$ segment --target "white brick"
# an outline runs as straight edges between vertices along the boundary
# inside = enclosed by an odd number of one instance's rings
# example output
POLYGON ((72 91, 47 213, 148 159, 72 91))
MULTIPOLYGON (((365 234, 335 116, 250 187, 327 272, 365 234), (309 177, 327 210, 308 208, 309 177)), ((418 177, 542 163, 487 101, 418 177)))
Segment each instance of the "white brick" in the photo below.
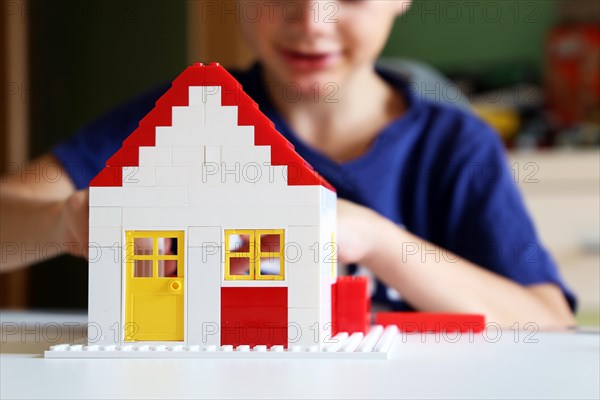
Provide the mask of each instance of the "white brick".
POLYGON ((221 161, 221 147, 219 146, 206 146, 205 148, 204 159, 205 163, 215 163, 220 165, 221 161))
POLYGON ((123 187, 129 186, 152 187, 156 186, 155 167, 153 166, 148 166, 146 167, 123 167, 123 187))
MULTIPOLYGON (((274 178, 269 167, 264 165, 261 166, 258 162, 238 163, 219 163, 206 161, 200 173, 193 175, 193 179, 189 180, 191 185, 198 185, 221 186, 226 185, 238 187, 253 187, 257 185, 261 185, 260 191, 269 191, 272 187, 271 194, 280 194, 288 188, 287 185, 273 182, 274 178)), ((211 154, 209 149, 209 159, 217 160, 218 154, 211 154)), ((289 204, 285 201, 273 204, 276 205, 289 204)), ((260 189, 254 189, 256 193, 260 189)))
POLYGON ((224 186, 214 186, 209 189, 203 186, 191 187, 189 188, 188 199, 190 206, 232 206, 241 205, 245 203, 243 198, 250 195, 250 191, 240 187, 228 186, 222 185, 224 186))
MULTIPOLYGON (((127 187, 123 188, 124 194, 124 205, 128 207, 144 206, 167 207, 187 206, 188 188, 183 186, 179 187, 127 187)), ((169 213, 162 209, 162 213, 169 213)))
MULTIPOLYGON (((256 169, 253 164, 245 164, 242 170, 242 175, 249 178, 246 179, 254 179, 256 184, 261 186, 260 190, 262 191, 270 189, 272 194, 278 191, 283 191, 287 189, 287 182, 282 182, 281 167, 279 166, 271 166, 269 161, 261 164, 261 175, 257 181, 253 176, 256 169)), ((282 203, 288 205, 288 202, 282 203)))
POLYGON ((160 126, 156 128, 156 146, 159 147, 165 146, 170 147, 175 146, 198 145, 200 144, 200 133, 201 127, 175 126, 160 126))
POLYGON ((191 86, 189 89, 189 106, 201 106, 216 107, 221 106, 221 98, 222 98, 220 86, 191 86))
POLYGON ((324 257, 322 245, 320 241, 320 230, 319 226, 288 226, 286 233, 286 247, 288 251, 286 257, 287 261, 287 278, 290 286, 299 287, 312 286, 321 281, 321 261, 324 257))
POLYGON ((321 185, 320 189, 322 193, 323 202, 325 207, 333 209, 335 213, 336 206, 336 202, 337 198, 336 193, 322 186, 321 185))
POLYGON ((321 296, 319 281, 315 280, 312 286, 293 286, 288 283, 288 307, 303 308, 320 308, 322 305, 322 294, 321 296))
POLYGON ((221 226, 225 229, 238 229, 242 227, 250 229, 282 229, 289 224, 296 225, 300 223, 317 224, 319 220, 318 211, 313 207, 253 207, 244 206, 235 208, 227 207, 173 207, 166 212, 160 207, 128 207, 123 214, 123 226, 151 227, 156 226, 221 226))
POLYGON ((89 227, 120 227, 122 224, 122 207, 103 207, 91 206, 89 210, 89 227))
POLYGON ((147 166, 171 166, 171 147, 142 146, 139 149, 139 163, 140 167, 147 166))
POLYGON ((206 125, 207 127, 211 126, 215 127, 224 126, 238 126, 237 110, 237 106, 222 106, 220 107, 215 107, 207 108, 206 113, 206 125))
POLYGON ((125 207, 123 210, 123 227, 127 229, 140 229, 175 228, 179 229, 188 226, 187 218, 190 214, 188 207, 171 207, 167 209, 160 207, 134 206, 136 207, 125 207))
MULTIPOLYGON (((307 269, 307 264, 295 263, 291 262, 287 262, 287 273, 286 278, 288 282, 288 286, 295 287, 306 287, 314 284, 314 282, 320 282, 321 280, 317 263, 307 269)), ((288 246, 288 254, 291 254, 297 250, 292 246, 288 246)))
POLYGON ((331 283, 337 275, 337 244, 332 242, 332 233, 333 235, 333 241, 337 240, 336 194, 322 187, 321 188, 321 234, 320 234, 324 255, 321 259, 322 264, 322 283, 331 283), (335 272, 333 277, 331 273, 332 267, 335 272))
POLYGON ((121 247, 122 241, 122 227, 89 227, 89 237, 90 247, 121 247))
MULTIPOLYGON (((186 186, 190 184, 191 167, 157 167, 156 172, 156 183, 158 187, 169 186, 186 186)), ((168 190, 167 188, 162 190, 168 190)))
POLYGON ((209 345, 220 345, 220 333, 219 328, 221 324, 220 315, 220 297, 221 263, 220 253, 209 252, 204 248, 188 248, 187 286, 186 290, 187 296, 187 338, 188 344, 209 345), (211 331, 216 328, 215 332, 211 331))
POLYGON ((288 308, 288 340, 289 346, 295 345, 299 345, 303 347, 308 347, 316 345, 319 345, 320 337, 315 338, 315 334, 314 329, 316 328, 315 324, 321 324, 319 308, 288 308))
POLYGON ((205 145, 212 146, 228 145, 247 146, 252 146, 254 141, 253 126, 235 126, 206 127, 176 126, 156 127, 156 145, 160 147, 187 146, 201 146, 205 145))
POLYGON ((123 198, 122 187, 89 187, 89 206, 123 206, 123 198))
POLYGON ((188 200, 190 206, 228 206, 232 207, 241 206, 280 206, 283 204, 287 206, 313 206, 318 207, 319 201, 318 187, 314 186, 297 186, 275 187, 268 185, 261 186, 259 190, 255 185, 240 186, 228 185, 222 185, 220 186, 213 186, 209 189, 205 186, 200 186, 190 187, 188 200))
POLYGON ((261 170, 259 164, 255 163, 251 164, 231 163, 226 163, 222 162, 219 166, 220 170, 221 183, 232 185, 235 187, 242 185, 256 185, 257 180, 261 179, 261 170))
POLYGON ((320 241, 320 235, 321 231, 319 225, 307 226, 297 226, 293 225, 288 227, 286 234, 286 242, 290 243, 294 243, 302 249, 303 254, 302 261, 309 262, 314 264, 318 263, 321 258, 323 249, 320 249, 321 246, 320 241), (315 261, 315 251, 312 250, 319 246, 319 251, 315 261))
POLYGON ((102 249, 98 257, 90 257, 89 266, 89 296, 88 307, 89 323, 94 325, 95 329, 90 328, 89 336, 90 344, 103 345, 117 345, 121 343, 121 333, 115 338, 114 326, 121 326, 122 322, 121 313, 121 296, 122 292, 121 281, 121 261, 120 257, 115 257, 112 251, 103 251, 109 249, 102 249))
POLYGON ((330 303, 321 307, 319 313, 320 322, 319 327, 320 334, 319 336, 319 340, 322 344, 325 341, 331 341, 332 335, 331 336, 332 330, 332 322, 331 317, 332 311, 330 303))
POLYGON ((242 169, 246 163, 256 163, 262 168, 265 164, 270 165, 270 146, 223 146, 221 152, 221 162, 226 163, 241 163, 242 169))
POLYGON ((209 245, 215 244, 219 247, 223 241, 223 229, 219 226, 190 226, 188 229, 188 247, 203 247, 209 245))
POLYGON ((188 126, 203 127, 205 124, 205 108, 202 104, 202 106, 176 106, 172 107, 172 126, 188 126))
POLYGON ((221 185, 221 170, 219 165, 215 163, 209 163, 201 166, 179 167, 158 167, 156 173, 157 179, 156 177, 157 186, 161 187, 184 186, 194 187, 195 186, 221 185))
POLYGON ((204 161, 204 146, 178 146, 172 148, 172 159, 173 166, 201 166, 204 161))
POLYGON ((193 167, 198 169, 190 173, 189 182, 190 188, 195 187, 202 187, 206 194, 211 192, 207 187, 223 186, 223 183, 221 181, 221 169, 219 164, 215 163, 206 163, 200 167, 193 167))
POLYGON ((235 126, 211 127, 205 128, 209 134, 220 140, 213 142, 216 144, 232 146, 254 146, 254 126, 239 126, 235 126))
MULTIPOLYGON (((295 185, 297 186, 285 186, 285 191, 294 199, 293 204, 285 203, 291 205, 315 205, 319 204, 319 188, 316 186, 295 185)), ((278 188, 274 188, 273 191, 282 190, 278 188)))
MULTIPOLYGON (((288 181, 288 174, 287 176, 288 167, 286 166, 270 165, 265 167, 265 171, 268 171, 269 177, 268 181, 261 181, 261 183, 266 183, 280 187, 288 187, 287 183, 288 181)), ((290 188, 294 188, 303 187, 303 184, 298 186, 289 186, 290 188)))
POLYGON ((319 297, 320 297, 319 301, 321 308, 326 307, 331 308, 331 280, 329 279, 328 278, 325 282, 322 278, 320 285, 319 284, 320 292, 319 297))
POLYGON ((321 282, 325 284, 330 284, 334 282, 337 277, 337 258, 338 248, 336 244, 332 249, 330 238, 326 241, 322 241, 323 256, 321 260, 320 266, 321 276, 321 282), (331 263, 332 258, 335 262, 331 263), (335 252, 332 254, 331 252, 335 252))

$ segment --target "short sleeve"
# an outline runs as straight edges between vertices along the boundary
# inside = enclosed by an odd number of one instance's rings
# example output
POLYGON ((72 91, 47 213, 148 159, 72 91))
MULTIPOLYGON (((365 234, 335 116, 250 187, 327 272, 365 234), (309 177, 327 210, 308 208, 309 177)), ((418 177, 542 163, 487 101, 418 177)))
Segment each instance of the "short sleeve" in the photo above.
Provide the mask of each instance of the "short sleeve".
POLYGON ((162 85, 143 94, 118 107, 78 130, 75 134, 53 147, 52 153, 61 163, 77 189, 83 189, 88 187, 90 182, 100 171, 105 165, 106 160, 119 149, 122 143, 137 127, 139 122, 154 106, 157 99, 168 89, 169 85, 162 85))
POLYGON ((556 284, 563 292, 572 310, 576 308, 576 298, 563 282, 556 264, 541 242, 527 211, 508 165, 503 145, 497 135, 483 123, 477 121, 472 124, 472 132, 459 141, 456 161, 448 171, 447 199, 449 208, 447 225, 449 241, 447 248, 462 257, 525 286, 546 283, 556 284))

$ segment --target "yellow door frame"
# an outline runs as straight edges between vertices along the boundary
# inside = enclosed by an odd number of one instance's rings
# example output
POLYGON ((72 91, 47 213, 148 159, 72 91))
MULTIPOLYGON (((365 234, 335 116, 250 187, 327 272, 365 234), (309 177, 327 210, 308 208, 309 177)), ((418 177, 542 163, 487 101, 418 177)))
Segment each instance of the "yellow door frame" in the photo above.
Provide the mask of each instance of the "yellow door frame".
POLYGON ((185 256, 184 231, 138 230, 127 230, 125 234, 125 308, 124 341, 184 341, 185 318, 184 283, 185 256), (175 255, 159 254, 159 238, 177 238, 177 250, 175 255), (159 276, 159 261, 177 261, 177 275, 173 277, 159 276), (152 240, 152 249, 151 254, 135 254, 135 241, 139 238, 152 240), (134 276, 134 267, 137 261, 148 261, 152 263, 151 273, 146 271, 147 276, 134 276))

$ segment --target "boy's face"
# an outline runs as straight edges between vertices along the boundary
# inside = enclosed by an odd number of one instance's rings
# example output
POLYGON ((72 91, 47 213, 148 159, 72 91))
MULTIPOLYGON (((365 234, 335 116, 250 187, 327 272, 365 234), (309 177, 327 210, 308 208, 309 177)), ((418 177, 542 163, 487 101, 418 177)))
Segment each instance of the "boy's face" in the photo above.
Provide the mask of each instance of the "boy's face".
POLYGON ((323 86, 330 82, 342 85, 359 69, 372 65, 385 44, 395 18, 409 7, 411 1, 399 0, 328 0, 324 1, 304 0, 255 1, 240 0, 240 9, 242 13, 242 32, 271 76, 283 84, 292 83, 300 87, 304 95, 315 96, 315 90, 324 90, 323 86))

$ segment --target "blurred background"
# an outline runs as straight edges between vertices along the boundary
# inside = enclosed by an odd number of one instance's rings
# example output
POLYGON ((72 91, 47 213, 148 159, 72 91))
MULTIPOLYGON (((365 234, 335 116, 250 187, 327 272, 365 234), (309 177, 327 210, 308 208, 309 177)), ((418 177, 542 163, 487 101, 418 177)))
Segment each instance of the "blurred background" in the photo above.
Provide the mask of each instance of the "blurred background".
MULTIPOLYGON (((506 143, 511 168, 544 242, 559 263, 563 276, 579 296, 578 324, 585 326, 599 326, 600 314, 600 2, 593 0, 476 0, 468 2, 450 2, 443 0, 415 0, 408 13, 398 19, 382 57, 385 64, 404 73, 427 76, 442 74, 449 80, 422 80, 415 84, 422 96, 465 104, 495 127, 506 143)), ((173 79, 190 63, 217 61, 229 68, 243 68, 253 60, 237 30, 236 19, 240 17, 233 0, 144 1, 90 0, 86 1, 2 0, 1 48, 2 100, 0 111, 0 162, 3 172, 41 154, 91 120, 138 93, 173 79)), ((83 309, 87 307, 87 261, 65 256, 35 265, 24 271, 0 275, 0 308, 83 309)))

